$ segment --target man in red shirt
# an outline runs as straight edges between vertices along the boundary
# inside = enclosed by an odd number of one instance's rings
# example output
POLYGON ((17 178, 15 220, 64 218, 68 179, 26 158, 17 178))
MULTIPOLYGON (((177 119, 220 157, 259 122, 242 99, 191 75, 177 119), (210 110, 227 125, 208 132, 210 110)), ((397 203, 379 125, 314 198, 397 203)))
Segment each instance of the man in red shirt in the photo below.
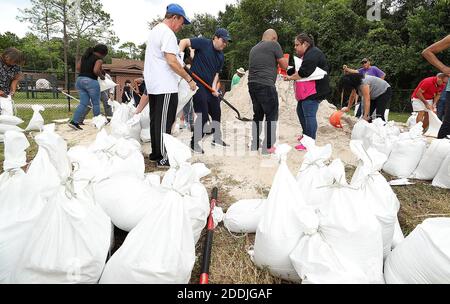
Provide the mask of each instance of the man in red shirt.
POLYGON ((428 111, 435 111, 436 105, 440 97, 440 94, 445 87, 447 83, 449 76, 443 73, 439 73, 437 76, 429 77, 422 80, 414 91, 411 97, 412 106, 414 112, 418 112, 417 119, 417 123, 422 121, 424 130, 428 128, 429 124, 429 120, 428 111))

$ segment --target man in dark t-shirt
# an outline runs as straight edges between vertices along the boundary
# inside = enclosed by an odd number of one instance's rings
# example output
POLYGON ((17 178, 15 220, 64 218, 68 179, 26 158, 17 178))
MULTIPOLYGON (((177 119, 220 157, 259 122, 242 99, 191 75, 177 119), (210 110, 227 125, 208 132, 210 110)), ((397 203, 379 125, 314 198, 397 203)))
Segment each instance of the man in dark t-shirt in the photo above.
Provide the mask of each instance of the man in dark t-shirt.
POLYGON ((224 66, 224 56, 223 51, 231 40, 228 31, 220 27, 215 33, 213 39, 198 38, 184 39, 180 41, 179 47, 182 53, 188 47, 195 49, 195 55, 192 65, 191 70, 215 90, 211 93, 205 86, 197 82, 199 89, 193 98, 194 111, 198 115, 194 125, 194 130, 191 142, 191 148, 194 152, 202 154, 204 150, 200 147, 199 142, 206 134, 204 128, 209 119, 209 115, 211 115, 214 131, 213 136, 214 136, 212 144, 219 146, 229 146, 223 141, 220 128, 221 116, 220 102, 218 90, 219 74, 224 66))
POLYGON ((277 41, 278 37, 275 30, 269 29, 264 33, 261 41, 250 50, 249 63, 249 92, 252 100, 254 113, 252 131, 252 137, 253 137, 251 149, 257 151, 261 145, 259 139, 262 128, 262 124, 265 115, 266 120, 265 127, 265 136, 264 143, 261 148, 264 155, 273 152, 273 148, 276 138, 276 126, 278 118, 278 96, 275 84, 277 77, 277 68, 279 64, 282 69, 288 69, 288 60, 284 58, 282 49, 280 45, 277 41))

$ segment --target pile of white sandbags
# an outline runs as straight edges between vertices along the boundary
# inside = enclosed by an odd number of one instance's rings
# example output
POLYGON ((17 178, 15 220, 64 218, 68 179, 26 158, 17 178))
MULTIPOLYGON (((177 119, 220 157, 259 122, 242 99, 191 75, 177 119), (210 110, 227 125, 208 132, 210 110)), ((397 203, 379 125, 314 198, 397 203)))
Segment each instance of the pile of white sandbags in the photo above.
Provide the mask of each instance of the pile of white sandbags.
POLYGON ((300 240, 303 236, 303 232, 302 225, 314 225, 309 223, 309 219, 315 220, 316 219, 308 214, 313 213, 313 209, 307 206, 295 179, 289 170, 286 163, 287 155, 291 148, 287 145, 279 145, 276 150, 276 154, 280 162, 279 168, 275 176, 270 193, 264 208, 262 217, 257 228, 254 249, 251 253, 252 259, 257 266, 261 268, 267 268, 273 275, 290 281, 299 282, 300 278, 290 260, 289 256, 300 240))
MULTIPOLYGON (((111 228, 110 219, 96 203, 91 192, 86 191, 81 195, 75 196, 73 189, 71 164, 67 156, 67 146, 63 139, 55 133, 53 125, 46 128, 35 139, 39 146, 39 151, 25 175, 21 193, 13 190, 7 194, 17 196, 9 198, 9 202, 16 202, 17 206, 13 208, 22 210, 20 216, 11 215, 9 230, 3 236, 12 237, 14 233, 22 247, 13 261, 14 265, 8 282, 15 283, 97 283, 103 270, 111 240, 111 228), (46 178, 41 178, 44 171, 46 178), (27 189, 25 195, 23 189, 27 189)), ((20 248, 16 247, 15 252, 20 248)))
POLYGON ((195 245, 199 238, 202 230, 205 226, 207 217, 209 213, 209 202, 206 188, 200 183, 200 179, 211 172, 202 164, 191 164, 186 161, 192 157, 189 148, 168 134, 163 134, 171 168, 165 175, 159 189, 159 199, 154 199, 147 206, 144 215, 135 228, 131 230, 124 243, 108 262, 100 283, 172 283, 185 284, 189 282, 195 259, 195 245))
POLYGON ((426 220, 415 228, 406 238, 403 242, 396 247, 388 257, 385 264, 384 273, 386 283, 391 284, 450 284, 450 244, 449 240, 450 230, 450 218, 432 218, 426 220))
POLYGON ((304 283, 384 283, 383 276, 383 245, 381 229, 380 225, 365 199, 362 191, 347 184, 344 167, 340 160, 336 160, 328 167, 335 180, 328 201, 319 207, 309 220, 313 225, 304 224, 307 228, 304 236, 290 255, 291 260, 296 270, 304 283))
POLYGON ((393 176, 401 178, 408 178, 418 166, 426 149, 427 142, 422 135, 423 128, 421 123, 419 122, 408 132, 400 134, 397 141, 393 145, 391 153, 390 153, 387 161, 383 166, 383 171, 393 176))
POLYGON ((445 163, 446 158, 450 156, 450 139, 446 138, 444 139, 436 139, 432 141, 430 145, 427 149, 422 158, 418 166, 412 174, 411 178, 423 180, 432 180, 437 179, 434 183, 435 186, 439 186, 445 188, 450 188, 448 185, 450 184, 450 175, 448 169, 448 161, 447 164, 447 169, 445 163), (440 175, 438 176, 439 171, 440 175))

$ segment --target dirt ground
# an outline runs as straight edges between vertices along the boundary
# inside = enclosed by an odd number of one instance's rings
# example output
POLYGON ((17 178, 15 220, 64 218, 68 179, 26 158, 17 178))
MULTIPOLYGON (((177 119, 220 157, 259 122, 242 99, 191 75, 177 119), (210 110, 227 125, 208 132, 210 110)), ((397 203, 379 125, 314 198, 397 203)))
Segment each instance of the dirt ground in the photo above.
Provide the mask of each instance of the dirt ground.
MULTIPOLYGON (((266 198, 278 167, 277 160, 270 156, 263 156, 259 153, 250 151, 249 146, 251 135, 251 123, 238 121, 235 117, 235 113, 223 104, 222 109, 222 127, 224 141, 232 146, 224 149, 211 146, 212 137, 206 137, 202 143, 205 155, 193 155, 192 162, 203 162, 213 172, 202 181, 209 191, 214 187, 219 187, 219 202, 224 211, 232 204, 242 199, 266 198)), ((247 253, 254 240, 254 235, 231 235, 222 224, 215 230, 210 273, 210 283, 270 283, 285 283, 273 277, 266 271, 257 269, 251 261, 247 253)), ((416 185, 404 187, 393 187, 401 203, 399 218, 403 231, 407 235, 426 218, 436 216, 450 216, 450 191, 436 188, 425 182, 417 182, 416 185)), ((350 151, 349 146, 352 127, 357 121, 348 115, 344 120, 344 129, 336 129, 329 124, 328 117, 337 109, 324 100, 319 107, 318 118, 319 125, 317 145, 331 144, 333 148, 333 158, 340 158, 346 166, 349 181, 357 161, 350 151)), ((278 131, 278 142, 290 144, 293 148, 297 143, 296 139, 301 132, 296 112, 296 103, 293 93, 292 83, 280 81, 277 84, 280 101, 280 109, 278 131)), ((242 117, 252 118, 251 100, 248 94, 246 76, 238 85, 224 97, 240 111, 242 117)), ((98 132, 93 126, 86 125, 83 132, 75 132, 65 124, 57 125, 57 130, 67 141, 69 146, 90 144, 98 132)), ((288 165, 292 173, 296 175, 306 153, 293 150, 288 154, 288 165)), ((197 261, 192 276, 191 284, 199 281, 203 237, 197 245, 197 261)), ((187 129, 175 130, 173 135, 188 146, 191 134, 187 129)), ((116 251, 126 236, 125 232, 116 230, 116 251)), ((146 172, 165 173, 156 169, 153 164, 146 160, 146 172)), ((150 144, 144 144, 142 149, 144 156, 150 153, 150 144)), ((402 128, 407 127, 399 123, 402 128)))

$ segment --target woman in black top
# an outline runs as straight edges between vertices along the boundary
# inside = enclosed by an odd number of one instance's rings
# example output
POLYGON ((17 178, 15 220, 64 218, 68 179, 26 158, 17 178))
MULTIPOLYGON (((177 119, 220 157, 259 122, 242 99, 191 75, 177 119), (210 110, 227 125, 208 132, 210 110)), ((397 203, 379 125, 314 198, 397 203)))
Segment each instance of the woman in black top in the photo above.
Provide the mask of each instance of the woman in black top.
MULTIPOLYGON (((303 130, 303 134, 315 139, 318 127, 316 115, 319 107, 319 103, 328 96, 331 92, 328 75, 325 75, 323 79, 304 82, 296 82, 296 97, 298 101, 297 108, 297 113, 303 130)), ((314 41, 309 35, 302 33, 297 36, 295 40, 295 49, 298 56, 303 59, 302 65, 298 71, 288 71, 289 76, 285 76, 285 80, 298 80, 309 77, 315 72, 316 68, 320 68, 329 74, 329 65, 325 55, 319 48, 315 47, 314 41)), ((301 143, 294 148, 297 150, 307 150, 301 143)))
POLYGON ((94 117, 100 115, 100 86, 97 79, 99 78, 103 80, 105 79, 105 73, 102 68, 103 60, 102 60, 108 53, 108 47, 100 43, 93 48, 88 48, 77 65, 77 70, 79 73, 76 84, 76 87, 79 92, 80 98, 80 102, 74 114, 72 119, 69 123, 70 127, 76 130, 82 130, 79 124, 88 106, 92 105, 94 117))

